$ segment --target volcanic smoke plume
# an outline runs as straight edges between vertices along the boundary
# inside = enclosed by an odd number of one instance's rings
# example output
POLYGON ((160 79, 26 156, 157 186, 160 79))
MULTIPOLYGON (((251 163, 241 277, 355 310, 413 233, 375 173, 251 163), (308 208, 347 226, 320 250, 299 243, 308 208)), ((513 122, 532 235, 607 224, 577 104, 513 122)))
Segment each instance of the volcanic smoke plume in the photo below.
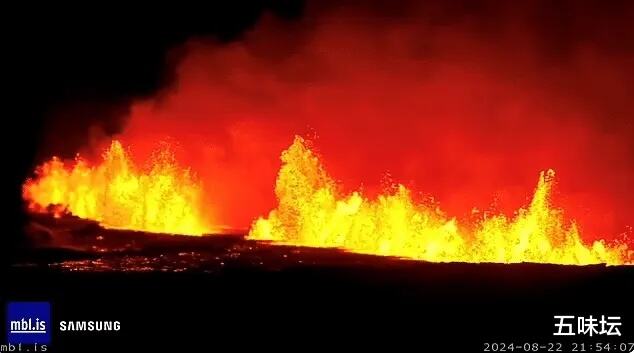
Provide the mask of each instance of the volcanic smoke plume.
MULTIPOLYGON (((630 83, 634 78, 634 29, 629 25, 634 17, 634 5, 616 2, 606 7, 593 2, 529 2, 525 4, 498 2, 412 2, 386 8, 382 2, 334 4, 318 1, 307 4, 302 17, 290 22, 266 16, 237 42, 219 43, 205 37, 193 38, 173 52, 180 54, 175 81, 152 98, 134 102, 118 140, 129 147, 131 161, 141 167, 161 142, 167 141, 179 166, 192 172, 200 198, 196 224, 210 230, 223 226, 248 229, 259 215, 265 215, 279 203, 273 190, 280 165, 279 154, 289 146, 295 135, 309 136, 341 196, 359 190, 368 201, 383 198, 393 184, 399 184, 416 198, 435 205, 458 224, 481 224, 479 220, 506 214, 508 219, 519 216, 514 211, 535 201, 548 169, 557 171, 557 186, 548 184, 548 202, 567 210, 561 217, 562 230, 588 244, 598 239, 613 240, 629 233, 634 209, 634 194, 629 190, 634 172, 634 108, 630 83)), ((89 163, 100 163, 94 151, 84 151, 89 163)), ((108 137, 96 150, 100 151, 111 143, 108 137)), ((151 166, 137 174, 152 175, 151 166)), ((599 256, 599 262, 613 262, 599 256)))

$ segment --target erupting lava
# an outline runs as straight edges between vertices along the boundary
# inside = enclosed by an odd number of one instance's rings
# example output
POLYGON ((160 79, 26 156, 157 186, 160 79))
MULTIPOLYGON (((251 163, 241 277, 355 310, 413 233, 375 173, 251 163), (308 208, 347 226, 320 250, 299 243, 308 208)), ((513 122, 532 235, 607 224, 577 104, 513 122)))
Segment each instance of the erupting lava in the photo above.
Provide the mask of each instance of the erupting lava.
POLYGON ((408 189, 399 184, 394 192, 379 196, 376 200, 370 200, 358 192, 340 196, 335 182, 325 171, 318 158, 306 146, 303 139, 296 137, 292 146, 282 153, 283 166, 279 172, 275 190, 280 205, 267 216, 255 221, 249 234, 251 239, 268 240, 295 245, 342 248, 355 252, 403 257, 436 262, 491 262, 506 263, 531 262, 581 265, 598 263, 617 264, 631 263, 632 251, 624 244, 607 244, 601 240, 589 245, 584 244, 574 223, 565 224, 562 213, 550 205, 549 200, 554 174, 552 170, 541 173, 532 201, 527 208, 519 210, 511 220, 501 214, 488 217, 469 225, 461 225, 453 218, 448 218, 436 207, 414 202, 408 189))
MULTIPOLYGON (((632 264, 633 251, 623 242, 607 243, 601 239, 589 245, 584 243, 574 222, 565 223, 561 210, 552 207, 549 200, 555 173, 551 170, 541 173, 530 205, 517 211, 513 218, 498 214, 463 224, 447 216, 435 205, 414 201, 406 187, 401 185, 375 199, 366 198, 359 192, 342 195, 335 182, 326 172, 319 159, 306 145, 302 138, 296 137, 293 144, 281 154, 282 164, 274 191, 280 204, 265 218, 256 219, 249 233, 249 239, 268 240, 285 244, 320 247, 336 247, 355 252, 411 258, 435 262, 489 262, 506 263, 529 262, 565 264, 632 264)), ((118 141, 113 141, 99 165, 92 167, 80 157, 72 167, 55 158, 39 167, 36 178, 27 180, 23 192, 31 210, 50 212, 57 217, 61 211, 67 211, 79 217, 98 221, 105 227, 175 234, 200 235, 214 231, 205 220, 206 213, 202 203, 202 188, 186 169, 179 169, 171 152, 165 148, 154 154, 150 170, 144 173, 137 169, 118 141)))
POLYGON ((189 235, 201 235, 212 231, 202 214, 200 200, 202 189, 200 184, 192 177, 188 169, 179 169, 171 152, 167 148, 157 151, 152 157, 149 170, 142 172, 134 164, 120 143, 115 140, 103 155, 103 162, 96 166, 89 166, 85 160, 78 158, 73 166, 66 165, 63 161, 55 158, 39 167, 36 178, 27 180, 23 188, 23 195, 32 211, 49 211, 58 215, 62 207, 76 216, 97 221, 105 227, 161 233, 169 233, 189 235))

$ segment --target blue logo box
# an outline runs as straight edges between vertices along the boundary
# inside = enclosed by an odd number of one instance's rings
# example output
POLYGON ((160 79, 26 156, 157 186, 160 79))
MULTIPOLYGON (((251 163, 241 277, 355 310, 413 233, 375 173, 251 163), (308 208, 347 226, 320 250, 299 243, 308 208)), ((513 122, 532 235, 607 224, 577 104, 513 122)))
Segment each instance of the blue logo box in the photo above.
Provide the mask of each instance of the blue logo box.
POLYGON ((9 302, 7 308, 7 335, 8 343, 13 344, 32 344, 36 343, 41 344, 48 344, 51 340, 51 310, 50 303, 46 302, 9 302))

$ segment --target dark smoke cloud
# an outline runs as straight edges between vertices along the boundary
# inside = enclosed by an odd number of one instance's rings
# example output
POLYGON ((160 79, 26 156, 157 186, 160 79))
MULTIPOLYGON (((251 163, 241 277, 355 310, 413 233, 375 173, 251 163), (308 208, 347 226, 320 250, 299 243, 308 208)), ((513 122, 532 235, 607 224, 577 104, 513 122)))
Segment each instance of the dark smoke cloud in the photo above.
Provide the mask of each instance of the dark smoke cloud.
POLYGON ((316 135, 316 144, 329 170, 349 190, 362 185, 370 195, 378 192, 387 171, 394 180, 435 196, 448 213, 463 217, 472 207, 487 208, 496 197, 500 210, 508 212, 527 202, 540 170, 554 168, 560 177, 558 201, 580 223, 585 233, 609 236, 624 230, 632 221, 634 197, 630 189, 634 172, 634 140, 632 90, 634 79, 634 5, 630 2, 536 1, 519 2, 487 1, 345 2, 317 2, 308 3, 300 20, 286 22, 267 15, 238 41, 225 43, 203 36, 193 37, 182 49, 175 82, 154 98, 133 103, 121 136, 141 158, 161 139, 172 138, 183 163, 190 165, 203 179, 219 222, 246 227, 255 216, 266 213, 274 205, 273 188, 281 151, 291 143, 294 134, 316 135))

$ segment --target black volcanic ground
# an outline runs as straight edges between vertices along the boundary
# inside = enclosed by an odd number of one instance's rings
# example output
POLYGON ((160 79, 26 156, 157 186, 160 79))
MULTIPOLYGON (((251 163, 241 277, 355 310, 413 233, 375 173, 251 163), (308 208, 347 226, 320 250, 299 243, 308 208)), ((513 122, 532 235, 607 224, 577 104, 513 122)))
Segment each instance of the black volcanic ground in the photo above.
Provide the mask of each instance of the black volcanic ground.
MULTIPOLYGON (((499 264, 431 263, 348 253, 340 250, 281 246, 246 240, 240 235, 197 237, 170 236, 104 229, 93 223, 70 217, 56 219, 46 216, 34 216, 26 232, 32 245, 7 274, 1 295, 10 298, 53 301, 55 319, 121 319, 124 330, 114 337, 97 334, 86 336, 57 332, 55 345, 65 351, 82 350, 96 345, 105 351, 119 351, 124 341, 132 350, 143 351, 174 345, 175 351, 185 351, 183 343, 199 347, 206 344, 228 343, 232 346, 271 347, 289 346, 288 336, 303 340, 304 345, 329 347, 342 344, 356 348, 387 345, 391 351, 414 344, 418 351, 450 351, 481 352, 484 342, 561 342, 562 338, 553 336, 554 326, 553 315, 622 315, 622 337, 564 337, 568 340, 634 342, 634 266, 568 266, 533 264, 499 264), (235 333, 242 335, 243 339, 232 338, 235 333)), ((290 346, 302 352, 305 346, 290 346)))

